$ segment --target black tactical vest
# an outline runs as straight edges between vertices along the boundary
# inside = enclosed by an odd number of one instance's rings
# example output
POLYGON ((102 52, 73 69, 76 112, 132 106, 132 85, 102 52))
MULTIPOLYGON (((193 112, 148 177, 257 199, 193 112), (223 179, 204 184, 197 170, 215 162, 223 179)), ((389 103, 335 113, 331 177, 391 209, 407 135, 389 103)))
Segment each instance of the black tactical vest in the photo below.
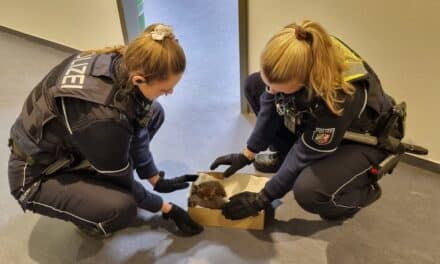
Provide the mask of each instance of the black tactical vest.
POLYGON ((63 139, 59 137, 45 126, 55 119, 59 120, 64 130, 71 132, 68 122, 64 122, 64 109, 60 105, 59 101, 66 97, 75 98, 115 108, 130 120, 135 120, 133 101, 127 96, 117 96, 121 91, 116 84, 118 83, 112 69, 115 58, 120 55, 115 53, 98 55, 76 55, 70 56, 50 71, 31 92, 26 100, 21 113, 11 129, 10 137, 14 147, 20 151, 22 160, 24 155, 29 162, 46 165, 50 164, 60 158, 58 151, 62 147, 63 139))

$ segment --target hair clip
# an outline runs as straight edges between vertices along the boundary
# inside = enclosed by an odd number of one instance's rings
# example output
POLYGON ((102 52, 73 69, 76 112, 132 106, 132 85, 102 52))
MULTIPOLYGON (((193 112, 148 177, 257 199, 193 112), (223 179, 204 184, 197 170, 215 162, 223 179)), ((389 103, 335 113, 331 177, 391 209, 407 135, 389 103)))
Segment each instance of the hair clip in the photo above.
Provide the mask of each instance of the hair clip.
POLYGON ((160 24, 155 27, 153 31, 150 32, 152 39, 158 41, 162 41, 164 38, 169 37, 173 37, 173 31, 171 27, 169 26, 164 25, 160 24))

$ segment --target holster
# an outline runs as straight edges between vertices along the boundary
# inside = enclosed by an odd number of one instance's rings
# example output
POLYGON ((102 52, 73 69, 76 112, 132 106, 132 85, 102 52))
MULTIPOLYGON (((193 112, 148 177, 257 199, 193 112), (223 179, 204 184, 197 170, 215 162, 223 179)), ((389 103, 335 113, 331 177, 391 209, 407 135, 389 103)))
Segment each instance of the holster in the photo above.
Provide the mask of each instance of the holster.
POLYGON ((375 183, 385 174, 391 174, 398 163, 404 151, 401 147, 402 146, 401 141, 404 135, 404 122, 406 115, 406 105, 403 101, 400 105, 394 105, 392 109, 387 113, 379 117, 376 123, 376 136, 348 131, 344 134, 344 139, 350 140, 359 143, 375 146, 390 153, 381 163, 375 164, 370 171, 370 175, 375 183))
POLYGON ((394 169, 402 157, 400 156, 406 152, 423 155, 427 154, 428 150, 419 146, 407 144, 401 141, 405 134, 406 103, 403 102, 397 105, 394 105, 390 112, 382 117, 383 122, 382 127, 378 127, 377 136, 372 136, 368 134, 365 134, 348 131, 344 134, 344 139, 364 144, 375 146, 390 153, 381 163, 377 164, 371 169, 370 174, 374 179, 376 181, 386 174, 391 174, 394 169))
POLYGON ((74 161, 74 156, 69 154, 65 155, 61 155, 58 159, 49 159, 37 156, 32 156, 28 155, 21 149, 19 145, 15 143, 13 139, 10 138, 8 144, 11 151, 13 153, 28 164, 28 166, 39 165, 46 166, 42 173, 42 175, 48 176, 56 172, 69 167, 74 161))
POLYGON ((378 146, 381 148, 394 154, 402 154, 406 151, 402 147, 401 140, 404 136, 405 132, 405 126, 404 126, 406 115, 406 104, 407 103, 403 102, 397 105, 394 105, 387 119, 382 128, 379 128, 378 141, 378 146))
POLYGON ((82 161, 73 166, 72 165, 75 161, 75 157, 71 154, 67 154, 62 155, 57 159, 49 159, 41 157, 35 157, 28 155, 21 149, 19 145, 15 143, 13 139, 9 139, 8 145, 12 153, 16 155, 19 158, 27 163, 27 166, 43 166, 44 169, 41 173, 42 177, 29 186, 17 197, 16 197, 23 210, 25 211, 30 200, 31 201, 40 188, 41 183, 45 177, 51 176, 57 172, 64 171, 68 172, 73 171, 85 169, 90 169, 91 167, 90 163, 86 160, 82 160, 82 161))

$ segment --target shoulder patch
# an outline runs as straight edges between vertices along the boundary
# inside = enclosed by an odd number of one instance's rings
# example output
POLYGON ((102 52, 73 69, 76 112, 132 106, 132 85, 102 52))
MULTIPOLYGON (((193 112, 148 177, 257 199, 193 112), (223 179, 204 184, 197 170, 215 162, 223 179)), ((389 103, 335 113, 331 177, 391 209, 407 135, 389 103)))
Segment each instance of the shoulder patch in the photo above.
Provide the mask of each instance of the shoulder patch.
POLYGON ((326 145, 332 142, 333 136, 334 138, 335 128, 316 128, 313 133, 312 136, 312 141, 318 145, 326 145))

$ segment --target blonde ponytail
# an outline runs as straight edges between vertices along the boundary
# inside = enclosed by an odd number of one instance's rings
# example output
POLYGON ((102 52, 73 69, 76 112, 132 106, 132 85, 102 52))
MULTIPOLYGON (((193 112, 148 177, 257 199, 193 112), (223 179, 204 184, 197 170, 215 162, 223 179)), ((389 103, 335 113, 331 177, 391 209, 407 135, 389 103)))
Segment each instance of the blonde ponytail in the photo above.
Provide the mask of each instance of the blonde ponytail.
POLYGON ((342 114, 345 97, 340 97, 340 91, 347 95, 352 95, 354 92, 354 87, 343 79, 343 73, 347 68, 343 55, 337 47, 333 43, 329 35, 321 25, 315 22, 305 21, 301 25, 305 31, 310 33, 312 37, 311 49, 313 60, 313 65, 311 69, 309 80, 309 86, 315 91, 313 92, 322 98, 333 113, 338 115, 342 114))
POLYGON ((343 106, 346 96, 340 95, 352 95, 354 92, 354 87, 349 83, 344 81, 343 74, 347 67, 345 63, 343 54, 333 43, 330 37, 321 25, 312 21, 305 21, 300 24, 291 24, 285 27, 271 38, 263 51, 261 58, 261 67, 269 82, 282 83, 294 80, 307 85, 310 95, 321 97, 332 112, 337 115, 341 115, 343 111, 343 106))

